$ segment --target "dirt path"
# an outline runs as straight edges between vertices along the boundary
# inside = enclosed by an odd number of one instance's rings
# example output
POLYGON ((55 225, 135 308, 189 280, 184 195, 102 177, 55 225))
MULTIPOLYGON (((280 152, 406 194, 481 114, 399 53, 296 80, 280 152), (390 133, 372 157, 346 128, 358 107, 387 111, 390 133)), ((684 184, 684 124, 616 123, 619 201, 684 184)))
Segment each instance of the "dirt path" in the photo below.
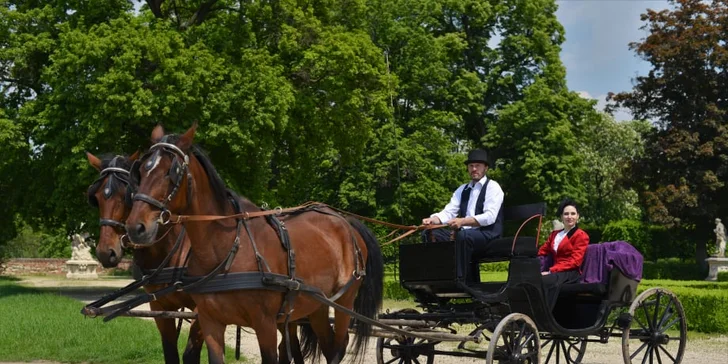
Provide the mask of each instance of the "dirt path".
MULTIPOLYGON (((36 287, 57 292, 74 298, 87 303, 92 301, 113 290, 126 285, 132 281, 125 279, 102 279, 90 281, 67 280, 63 278, 49 277, 21 277, 21 284, 31 287, 36 287)), ((697 339, 688 341, 683 363, 690 364, 697 364, 728 363, 728 336, 724 335, 714 337, 697 339)), ((623 364, 620 338, 612 338, 608 344, 588 343, 586 353, 583 364, 623 364)), ((248 358, 248 362, 256 363, 260 361, 258 346, 254 333, 250 329, 244 328, 241 340, 241 351, 243 356, 248 358)), ((435 356, 435 363, 448 364, 481 362, 481 360, 448 356, 435 356)), ((376 363, 376 337, 369 340, 368 348, 363 363, 376 363)), ((226 331, 226 344, 231 347, 235 347, 235 327, 230 325, 226 331)), ((437 345, 437 350, 446 350, 455 346, 446 343, 437 345)), ((148 305, 138 307, 139 310, 149 310, 148 305)), ((387 305, 402 305, 395 302, 388 302, 387 305)), ((234 362, 233 358, 228 358, 228 362, 234 362)), ((543 360, 547 353, 543 352, 543 360)), ((48 364, 52 362, 37 362, 48 364)))

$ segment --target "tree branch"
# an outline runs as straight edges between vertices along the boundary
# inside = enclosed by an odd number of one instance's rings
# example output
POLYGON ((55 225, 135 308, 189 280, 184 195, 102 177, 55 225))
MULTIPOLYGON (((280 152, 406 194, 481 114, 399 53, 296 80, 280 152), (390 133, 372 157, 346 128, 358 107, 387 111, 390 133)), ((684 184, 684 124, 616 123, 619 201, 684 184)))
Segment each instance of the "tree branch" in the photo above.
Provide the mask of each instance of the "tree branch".
POLYGON ((184 30, 193 25, 198 25, 202 23, 210 13, 214 11, 213 7, 218 0, 210 0, 201 4, 197 10, 180 28, 184 30))
POLYGON ((146 0, 146 2, 152 12, 156 18, 164 18, 164 14, 163 16, 161 9, 161 6, 164 1, 165 0, 146 0))

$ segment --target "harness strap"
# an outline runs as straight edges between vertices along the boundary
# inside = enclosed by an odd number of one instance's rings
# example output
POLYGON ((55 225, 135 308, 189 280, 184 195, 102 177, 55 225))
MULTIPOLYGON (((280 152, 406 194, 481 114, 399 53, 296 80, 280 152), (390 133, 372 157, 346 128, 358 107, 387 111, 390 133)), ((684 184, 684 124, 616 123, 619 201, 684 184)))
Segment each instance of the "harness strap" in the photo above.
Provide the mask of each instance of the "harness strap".
MULTIPOLYGON (((149 284, 156 277, 162 273, 174 254, 180 247, 185 235, 184 225, 175 243, 175 244, 168 255, 152 273, 144 276, 140 279, 120 289, 102 297, 102 298, 87 305, 81 310, 81 314, 93 317, 112 309, 108 308, 101 308, 106 304, 139 288, 144 285, 149 284)), ((168 284, 172 282, 164 282, 168 284)))
POLYGON ((100 218, 99 221, 100 226, 110 226, 119 228, 125 230, 125 225, 122 223, 118 221, 112 219, 100 218))
POLYGON ((150 196, 140 193, 135 193, 133 197, 134 202, 135 201, 142 201, 147 203, 159 209, 164 211, 166 209, 165 205, 150 196))

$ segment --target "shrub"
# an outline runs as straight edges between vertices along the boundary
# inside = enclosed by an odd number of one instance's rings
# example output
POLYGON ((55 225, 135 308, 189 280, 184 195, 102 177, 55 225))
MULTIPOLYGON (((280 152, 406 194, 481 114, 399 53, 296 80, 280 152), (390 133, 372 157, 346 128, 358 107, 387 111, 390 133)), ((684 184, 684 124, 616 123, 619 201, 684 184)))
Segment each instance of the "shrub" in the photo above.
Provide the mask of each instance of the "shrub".
MULTIPOLYGON (((706 289, 691 287, 672 286, 663 288, 671 291, 676 294, 684 309, 687 323, 688 330, 709 333, 728 333, 728 292, 725 288, 721 289, 706 289)), ((650 288, 650 286, 644 285, 640 285, 638 291, 643 291, 650 288)))
POLYGON ((728 282, 728 271, 722 271, 717 273, 717 281, 720 282, 728 282))
POLYGON ((383 289, 383 297, 387 299, 402 300, 408 300, 413 297, 407 290, 402 287, 398 281, 385 281, 383 289))
POLYGON ((584 224, 580 223, 578 227, 587 232, 590 239, 590 244, 596 244, 604 241, 603 236, 604 227, 596 225, 588 224, 584 223, 584 224))
POLYGON ((650 257, 654 256, 652 237, 649 231, 642 222, 635 220, 629 220, 625 219, 620 221, 611 222, 605 226, 602 237, 602 241, 627 241, 643 254, 646 260, 650 257))
POLYGON ((682 261, 676 258, 672 258, 668 259, 661 259, 656 262, 644 262, 643 267, 643 279, 668 279, 680 281, 691 280, 703 280, 707 275, 707 271, 693 261, 682 261))

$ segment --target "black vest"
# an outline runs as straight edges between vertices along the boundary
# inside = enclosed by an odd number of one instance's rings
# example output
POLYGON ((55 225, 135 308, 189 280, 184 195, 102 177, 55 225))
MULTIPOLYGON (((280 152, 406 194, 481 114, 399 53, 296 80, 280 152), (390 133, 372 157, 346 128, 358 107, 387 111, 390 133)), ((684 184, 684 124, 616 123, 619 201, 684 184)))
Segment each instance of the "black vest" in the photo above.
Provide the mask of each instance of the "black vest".
MULTIPOLYGON (((503 206, 501 205, 495 222, 491 225, 478 227, 490 239, 494 239, 500 237, 503 232, 503 206)), ((467 213, 467 208, 471 193, 471 189, 469 182, 461 193, 460 203, 460 207, 458 215, 459 218, 466 217, 467 213)), ((483 214, 483 206, 488 185, 491 180, 488 178, 479 193, 476 202, 475 215, 483 214)))

